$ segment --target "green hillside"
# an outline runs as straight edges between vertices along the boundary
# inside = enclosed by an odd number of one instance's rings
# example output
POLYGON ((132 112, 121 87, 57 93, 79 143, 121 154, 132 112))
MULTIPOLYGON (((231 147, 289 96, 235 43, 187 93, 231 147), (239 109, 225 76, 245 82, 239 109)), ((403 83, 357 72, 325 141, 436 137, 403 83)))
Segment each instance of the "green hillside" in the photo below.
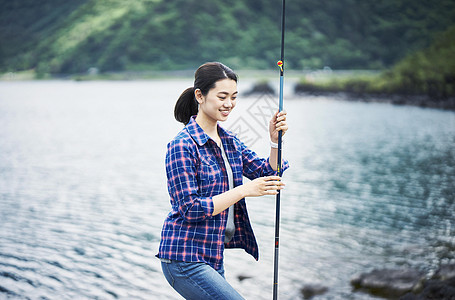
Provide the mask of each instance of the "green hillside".
MULTIPOLYGON (((263 69, 274 68, 279 55, 281 0, 250 0, 246 1, 230 0, 74 0, 69 1, 47 0, 0 0, 0 72, 34 69, 38 74, 83 73, 93 66, 103 71, 172 70, 193 68, 206 61, 219 60, 237 69, 263 69)), ((400 0, 369 1, 353 0, 323 1, 319 0, 287 1, 286 59, 287 67, 293 69, 318 68, 329 66, 333 69, 379 69, 391 66, 410 53, 428 46, 434 34, 445 30, 455 23, 455 0, 428 1, 400 0)))
POLYGON ((397 103, 436 107, 455 110, 455 26, 451 26, 448 30, 436 37, 430 46, 410 54, 401 60, 391 68, 379 73, 375 72, 337 73, 324 76, 305 76, 295 87, 295 93, 328 94, 343 92, 354 98, 366 99, 377 96, 397 103))
MULTIPOLYGON (((384 73, 381 78, 384 83, 383 86, 389 86, 388 92, 395 92, 403 94, 425 94, 434 99, 445 99, 449 97, 455 97, 455 26, 452 26, 445 32, 437 37, 431 46, 406 57, 398 63, 389 71, 384 73)), ((378 90, 383 87, 377 86, 378 90)))

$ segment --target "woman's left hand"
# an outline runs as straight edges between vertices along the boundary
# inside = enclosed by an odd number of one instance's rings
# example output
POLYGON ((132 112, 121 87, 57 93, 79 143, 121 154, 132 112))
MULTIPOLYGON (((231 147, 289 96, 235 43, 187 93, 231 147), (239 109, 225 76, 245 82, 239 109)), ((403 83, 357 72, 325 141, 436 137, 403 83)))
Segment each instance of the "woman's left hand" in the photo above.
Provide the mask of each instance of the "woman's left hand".
POLYGON ((286 115, 288 114, 284 111, 280 111, 282 112, 276 112, 272 118, 269 123, 269 128, 270 138, 272 142, 277 143, 278 141, 278 132, 282 130, 282 135, 284 135, 288 129, 288 125, 286 119, 286 115))

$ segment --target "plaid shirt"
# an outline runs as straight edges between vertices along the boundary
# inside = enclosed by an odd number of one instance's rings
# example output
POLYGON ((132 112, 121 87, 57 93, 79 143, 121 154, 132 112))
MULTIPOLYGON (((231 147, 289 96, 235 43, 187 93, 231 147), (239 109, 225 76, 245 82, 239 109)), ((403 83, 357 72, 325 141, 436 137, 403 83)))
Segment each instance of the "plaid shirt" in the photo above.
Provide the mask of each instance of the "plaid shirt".
MULTIPOLYGON (((166 158, 166 169, 168 181, 168 188, 172 209, 165 220, 161 234, 161 241, 157 257, 181 261, 207 263, 217 270, 223 265, 223 248, 243 248, 258 261, 258 246, 249 219, 245 199, 241 199, 234 206, 235 235, 228 244, 224 243, 225 231, 228 214, 227 209, 217 215, 213 216, 214 207, 212 197, 228 190, 228 179, 220 148, 216 144, 202 129, 192 117, 186 127, 169 143, 166 158)), ((259 158, 255 153, 247 148, 239 139, 229 132, 218 126, 218 131, 233 172, 234 182, 234 187, 242 184, 242 175, 250 179, 277 174, 272 168, 268 160, 259 158)), ((288 162, 284 161, 283 170, 288 169, 288 162)))

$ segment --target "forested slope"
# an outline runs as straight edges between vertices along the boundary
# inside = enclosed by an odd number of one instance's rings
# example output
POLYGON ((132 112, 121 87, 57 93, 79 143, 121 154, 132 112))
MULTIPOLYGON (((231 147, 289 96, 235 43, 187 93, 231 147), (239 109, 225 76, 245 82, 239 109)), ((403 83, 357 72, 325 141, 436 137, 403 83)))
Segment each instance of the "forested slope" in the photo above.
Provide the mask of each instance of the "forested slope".
MULTIPOLYGON (((46 0, 24 0, 18 1, 0 0, 0 72, 34 69, 38 73, 85 73, 89 67, 95 67, 102 71, 145 70, 171 70, 193 68, 206 61, 219 60, 237 69, 261 69, 274 68, 279 55, 281 0, 167 0, 74 0, 70 1, 46 0)), ((318 68, 329 66, 334 69, 379 69, 391 66, 410 53, 428 46, 434 34, 445 30, 455 23, 455 0, 428 1, 400 0, 369 1, 353 0, 323 1, 319 0, 287 1, 286 59, 287 67, 293 69, 318 68)))

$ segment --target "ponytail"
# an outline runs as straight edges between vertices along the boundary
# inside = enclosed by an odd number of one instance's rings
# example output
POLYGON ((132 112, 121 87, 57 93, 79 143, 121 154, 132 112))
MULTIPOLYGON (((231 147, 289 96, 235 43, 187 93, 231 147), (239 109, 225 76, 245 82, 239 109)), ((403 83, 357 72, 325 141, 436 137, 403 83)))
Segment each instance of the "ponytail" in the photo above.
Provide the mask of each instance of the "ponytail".
POLYGON ((174 109, 174 115, 176 120, 186 125, 189 123, 191 116, 196 115, 198 111, 198 104, 194 96, 194 87, 190 87, 183 92, 178 99, 174 109))

